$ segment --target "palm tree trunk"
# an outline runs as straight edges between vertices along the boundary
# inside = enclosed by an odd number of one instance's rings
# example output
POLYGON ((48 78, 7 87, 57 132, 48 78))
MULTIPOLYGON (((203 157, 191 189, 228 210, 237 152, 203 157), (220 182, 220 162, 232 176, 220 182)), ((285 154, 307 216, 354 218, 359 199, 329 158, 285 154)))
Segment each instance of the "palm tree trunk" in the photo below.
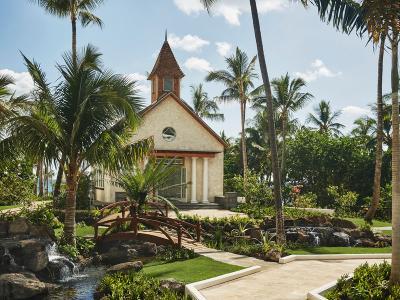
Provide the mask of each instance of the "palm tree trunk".
POLYGON ((286 147, 286 135, 288 118, 286 113, 284 113, 282 117, 282 145, 281 164, 281 181, 285 181, 286 177, 285 172, 285 161, 286 155, 285 157, 286 147))
POLYGON ((379 205, 380 198, 381 180, 382 159, 383 151, 382 147, 383 141, 383 69, 385 46, 385 41, 386 35, 382 34, 380 46, 379 56, 378 63, 378 77, 377 100, 377 140, 376 149, 375 166, 374 181, 372 202, 370 207, 365 217, 365 221, 371 224, 376 212, 379 205))
POLYGON ((400 147, 399 118, 399 98, 398 94, 399 88, 398 54, 398 34, 397 30, 393 29, 392 44, 392 67, 391 74, 392 96, 392 175, 392 250, 391 273, 390 280, 392 284, 400 284, 400 181, 400 167, 399 163, 400 147))
POLYGON ((247 160, 247 152, 246 141, 245 122, 245 105, 246 105, 244 101, 240 101, 241 119, 241 139, 242 151, 243 167, 243 171, 244 187, 246 191, 247 181, 247 175, 248 171, 247 160))
POLYGON ((40 159, 38 163, 39 173, 39 192, 38 196, 41 197, 43 197, 43 192, 44 194, 43 187, 43 161, 40 159))
POLYGON ((44 176, 44 195, 47 197, 49 194, 49 183, 48 185, 49 178, 49 174, 48 165, 49 164, 45 163, 45 166, 44 171, 45 169, 44 176))
POLYGON ((65 160, 65 155, 63 154, 60 160, 55 184, 53 193, 53 197, 56 198, 59 196, 60 192, 61 185, 64 168, 65 160))
MULTIPOLYGON (((76 17, 74 13, 72 11, 71 13, 71 17, 72 35, 72 57, 74 64, 77 64, 77 38, 76 21, 76 17)), ((74 12, 74 8, 70 8, 73 10, 74 12)))
POLYGON ((78 174, 78 168, 74 162, 69 164, 66 178, 67 190, 67 195, 65 212, 64 231, 64 237, 66 242, 71 245, 75 245, 75 223, 76 201, 76 197, 78 174))
POLYGON ((279 165, 277 148, 276 135, 274 121, 274 113, 272 93, 267 68, 264 53, 261 32, 258 15, 256 0, 250 0, 251 10, 253 22, 255 37, 257 45, 260 67, 266 94, 267 106, 268 128, 271 151, 271 155, 273 178, 274 195, 276 212, 276 223, 277 243, 283 244, 286 242, 284 226, 283 204, 282 200, 281 185, 279 165))
POLYGON ((34 191, 34 195, 38 195, 38 183, 40 171, 39 164, 36 165, 35 180, 34 191))

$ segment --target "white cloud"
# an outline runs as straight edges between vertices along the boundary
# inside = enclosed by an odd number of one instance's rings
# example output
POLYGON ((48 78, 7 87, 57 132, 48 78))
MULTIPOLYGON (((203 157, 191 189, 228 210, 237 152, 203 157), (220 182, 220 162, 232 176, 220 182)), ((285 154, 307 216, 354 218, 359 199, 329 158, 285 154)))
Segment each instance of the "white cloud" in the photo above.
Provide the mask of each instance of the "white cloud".
POLYGON ((16 96, 20 96, 20 95, 29 93, 34 88, 34 84, 32 79, 29 73, 27 72, 23 72, 19 73, 12 70, 6 69, 0 69, 0 74, 11 76, 14 80, 14 84, 9 86, 9 87, 13 92, 15 91, 16 96))
POLYGON ((132 74, 127 74, 125 75, 128 79, 132 81, 136 81, 136 88, 141 92, 145 94, 150 94, 150 90, 151 90, 150 86, 147 81, 147 76, 144 75, 139 73, 130 73, 132 74))
POLYGON ((306 72, 296 72, 295 75, 302 78, 306 81, 309 82, 317 80, 319 78, 324 77, 331 78, 336 77, 342 75, 342 72, 335 72, 331 70, 326 66, 322 60, 318 59, 316 59, 311 65, 311 69, 304 71, 306 72))
MULTIPOLYGON (((221 0, 220 2, 216 3, 212 10, 212 13, 217 16, 222 16, 230 24, 238 26, 240 23, 239 17, 244 13, 250 13, 250 6, 248 1, 244 0, 221 0)), ((204 8, 200 1, 201 0, 174 0, 175 5, 182 11, 187 15, 196 14, 200 12, 204 11, 204 8)), ((257 0, 258 8, 259 13, 264 13, 270 11, 276 10, 280 10, 287 6, 286 1, 284 0, 257 0)))
POLYGON ((347 115, 350 116, 358 118, 359 117, 367 115, 371 115, 372 112, 371 111, 369 108, 365 108, 357 106, 355 106, 349 105, 351 106, 347 106, 342 109, 342 113, 347 115))
POLYGON ((182 37, 182 38, 177 36, 174 34, 170 34, 168 38, 168 40, 172 48, 176 48, 181 49, 188 52, 194 52, 200 50, 201 48, 210 44, 210 42, 199 37, 195 35, 191 35, 189 34, 182 37))
POLYGON ((230 52, 232 48, 232 45, 226 42, 217 42, 215 43, 217 47, 217 51, 221 56, 226 57, 230 52))
POLYGON ((184 64, 187 69, 191 70, 195 70, 203 72, 207 72, 212 70, 212 68, 210 64, 207 60, 195 57, 190 57, 189 60, 188 58, 184 64))

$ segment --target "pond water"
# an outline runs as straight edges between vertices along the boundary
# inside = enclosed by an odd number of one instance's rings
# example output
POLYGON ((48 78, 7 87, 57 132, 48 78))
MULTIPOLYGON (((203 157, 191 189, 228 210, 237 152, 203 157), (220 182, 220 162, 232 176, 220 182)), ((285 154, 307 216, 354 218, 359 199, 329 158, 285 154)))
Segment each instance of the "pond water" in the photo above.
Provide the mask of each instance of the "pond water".
POLYGON ((61 288, 54 290, 47 296, 41 298, 47 300, 62 300, 66 299, 77 300, 89 300, 93 299, 93 294, 98 284, 104 275, 105 273, 105 267, 96 267, 92 266, 94 267, 89 267, 82 271, 78 274, 73 275, 59 283, 61 286, 61 288))

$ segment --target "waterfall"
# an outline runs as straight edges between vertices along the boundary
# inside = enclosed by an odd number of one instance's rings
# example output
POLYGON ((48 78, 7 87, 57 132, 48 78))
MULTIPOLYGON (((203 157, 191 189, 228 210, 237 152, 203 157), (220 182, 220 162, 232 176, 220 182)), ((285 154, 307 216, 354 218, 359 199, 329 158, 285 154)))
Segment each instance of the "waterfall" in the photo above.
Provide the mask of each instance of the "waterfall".
POLYGON ((311 228, 311 232, 310 230, 309 234, 312 238, 313 246, 319 246, 320 244, 320 238, 318 233, 314 231, 314 228, 311 228))
POLYGON ((77 277, 79 277, 79 271, 78 267, 74 263, 74 262, 59 253, 56 244, 52 243, 46 247, 46 251, 48 255, 49 261, 49 265, 55 279, 61 282, 65 282, 77 277))

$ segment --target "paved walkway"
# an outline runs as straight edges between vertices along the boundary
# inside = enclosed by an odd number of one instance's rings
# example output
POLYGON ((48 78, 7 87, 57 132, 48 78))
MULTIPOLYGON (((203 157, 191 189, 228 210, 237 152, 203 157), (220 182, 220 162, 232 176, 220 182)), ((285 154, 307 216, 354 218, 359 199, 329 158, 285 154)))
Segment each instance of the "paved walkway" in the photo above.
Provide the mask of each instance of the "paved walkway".
MULTIPOLYGON (((219 300, 223 299, 236 300, 242 299, 251 300, 257 300, 261 299, 270 300, 302 300, 306 299, 307 293, 312 290, 330 282, 337 280, 341 275, 352 272, 358 265, 363 264, 366 260, 339 260, 335 261, 297 261, 283 265, 279 264, 272 264, 264 265, 262 271, 248 276, 199 291, 209 300, 219 300)), ((378 263, 384 260, 367 260, 369 263, 378 263)))

